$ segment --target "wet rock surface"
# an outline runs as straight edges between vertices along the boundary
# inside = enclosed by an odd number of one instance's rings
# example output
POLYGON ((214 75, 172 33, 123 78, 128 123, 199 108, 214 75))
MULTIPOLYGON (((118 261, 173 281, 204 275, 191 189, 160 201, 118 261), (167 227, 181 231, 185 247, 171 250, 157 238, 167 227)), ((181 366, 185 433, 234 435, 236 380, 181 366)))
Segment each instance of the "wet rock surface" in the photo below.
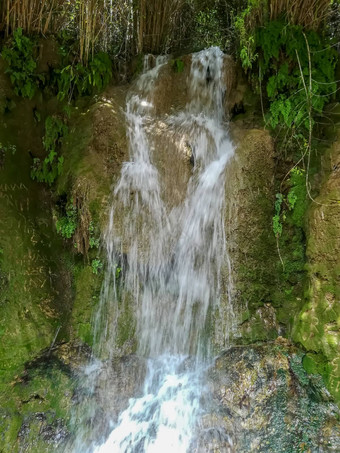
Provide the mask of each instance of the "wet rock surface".
POLYGON ((146 360, 134 355, 130 355, 101 363, 90 361, 88 365, 79 369, 76 374, 77 388, 73 396, 73 414, 70 426, 72 432, 64 445, 64 451, 84 451, 91 446, 98 445, 107 438, 112 428, 113 424, 117 422, 119 416, 128 406, 130 398, 137 397, 141 395, 146 369, 146 360), (85 426, 91 426, 91 430, 86 430, 85 426))
POLYGON ((338 130, 337 137, 332 147, 323 155, 321 177, 320 192, 310 209, 307 222, 307 251, 309 288, 310 296, 296 317, 293 335, 295 341, 301 343, 309 352, 304 360, 304 364, 308 372, 323 374, 330 390, 335 397, 340 401, 340 266, 340 211, 339 203, 340 197, 340 134, 338 130))
POLYGON ((215 364, 208 373, 208 384, 213 398, 207 402, 208 410, 200 422, 198 439, 196 444, 198 452, 233 452, 237 453, 254 452, 278 453, 299 452, 334 452, 340 450, 340 438, 339 411, 319 376, 314 375, 308 376, 302 365, 303 354, 294 348, 285 340, 280 338, 273 343, 262 345, 232 347, 216 359, 215 364))

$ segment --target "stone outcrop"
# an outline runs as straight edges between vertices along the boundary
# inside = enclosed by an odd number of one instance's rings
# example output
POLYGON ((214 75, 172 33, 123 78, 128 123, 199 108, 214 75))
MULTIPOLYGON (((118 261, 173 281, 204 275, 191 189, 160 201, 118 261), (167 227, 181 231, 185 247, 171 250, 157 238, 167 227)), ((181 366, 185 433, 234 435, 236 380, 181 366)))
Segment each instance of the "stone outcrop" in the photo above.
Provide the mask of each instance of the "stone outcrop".
POLYGON ((274 342, 263 345, 233 347, 217 358, 214 366, 208 373, 208 381, 213 398, 206 402, 208 412, 201 421, 195 447, 198 452, 250 453, 260 451, 264 453, 286 453, 290 451, 329 452, 338 451, 340 447, 339 426, 337 420, 339 413, 337 406, 330 402, 331 397, 321 380, 315 376, 309 377, 303 367, 301 354, 281 337, 274 342))
POLYGON ((92 219, 99 229, 106 223, 107 209, 112 181, 127 153, 123 108, 125 100, 125 90, 119 88, 106 92, 100 99, 81 101, 72 109, 69 121, 69 135, 63 144, 64 168, 54 192, 54 200, 47 185, 34 182, 30 176, 32 157, 43 156, 44 119, 56 111, 56 100, 45 102, 39 94, 31 100, 23 100, 14 95, 0 59, 0 110, 2 117, 0 124, 0 306, 1 310, 0 329, 1 344, 0 349, 0 444, 3 451, 52 451, 69 437, 70 408, 74 391, 74 379, 78 361, 85 360, 84 342, 91 343, 91 315, 100 292, 101 278, 93 273, 90 264, 79 255, 74 256, 61 237, 57 235, 53 215, 58 197, 73 197, 81 215, 75 240, 78 251, 86 256, 89 238, 88 222, 92 219), (43 121, 37 121, 36 110, 43 121), (61 354, 62 344, 67 346, 61 354))
POLYGON ((338 137, 330 149, 325 154, 322 159, 322 180, 319 194, 312 203, 308 214, 307 231, 307 250, 309 289, 308 300, 296 317, 293 334, 294 340, 304 346, 308 352, 304 359, 304 364, 309 373, 321 373, 324 377, 332 394, 340 401, 340 261, 340 141, 338 132, 338 137))
MULTIPOLYGON (((217 316, 215 344, 220 348, 227 344, 228 337, 244 342, 276 338, 278 328, 275 318, 275 310, 269 305, 265 306, 271 301, 271 291, 273 283, 273 269, 274 265, 273 256, 276 252, 275 241, 272 232, 272 216, 274 193, 274 144, 269 132, 256 128, 247 129, 233 122, 230 127, 233 140, 236 148, 234 157, 231 163, 227 168, 226 185, 226 213, 225 224, 227 248, 231 266, 231 278, 224 284, 231 289, 231 296, 230 301, 223 297, 217 316), (234 317, 229 314, 232 309, 234 317)), ((225 287, 224 294, 229 290, 225 287)))

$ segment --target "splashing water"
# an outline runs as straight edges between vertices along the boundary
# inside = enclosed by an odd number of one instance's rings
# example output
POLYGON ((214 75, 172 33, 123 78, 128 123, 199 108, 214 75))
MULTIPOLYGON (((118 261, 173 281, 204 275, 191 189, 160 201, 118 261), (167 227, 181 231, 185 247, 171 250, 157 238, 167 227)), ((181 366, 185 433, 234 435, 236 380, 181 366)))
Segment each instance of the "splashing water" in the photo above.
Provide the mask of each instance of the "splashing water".
POLYGON ((128 406, 120 415, 105 442, 94 447, 92 451, 98 453, 117 452, 144 453, 167 452, 185 453, 189 451, 198 416, 202 413, 201 398, 205 391, 202 378, 211 354, 206 332, 209 310, 215 307, 221 295, 221 274, 228 261, 225 245, 224 220, 225 188, 225 168, 234 151, 223 118, 223 101, 225 90, 223 83, 223 54, 217 47, 193 54, 189 82, 190 101, 182 113, 165 118, 166 127, 177 137, 185 136, 192 152, 194 167, 181 203, 171 207, 164 199, 161 178, 155 162, 156 149, 151 145, 150 132, 154 118, 153 99, 153 86, 166 60, 158 60, 155 66, 140 77, 134 94, 128 99, 126 113, 131 160, 123 165, 120 178, 114 190, 114 200, 106 236, 106 241, 109 265, 103 290, 101 308, 98 312, 96 323, 97 352, 103 357, 111 358, 118 352, 114 335, 118 321, 116 277, 117 262, 122 264, 124 276, 121 293, 134 302, 136 322, 137 355, 147 358, 147 371, 141 396, 130 399, 128 406))

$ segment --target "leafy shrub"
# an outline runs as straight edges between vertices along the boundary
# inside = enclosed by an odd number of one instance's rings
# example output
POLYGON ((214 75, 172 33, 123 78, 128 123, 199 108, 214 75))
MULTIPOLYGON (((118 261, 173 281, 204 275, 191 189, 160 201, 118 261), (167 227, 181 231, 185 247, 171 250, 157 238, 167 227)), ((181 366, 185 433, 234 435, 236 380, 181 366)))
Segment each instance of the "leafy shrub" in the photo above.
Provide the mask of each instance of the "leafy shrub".
POLYGON ((97 275, 101 269, 102 269, 103 265, 102 261, 100 259, 96 258, 97 259, 93 259, 91 263, 92 271, 93 273, 97 275))
POLYGON ((236 16, 234 24, 236 32, 238 36, 239 40, 239 54, 242 65, 242 67, 246 70, 250 69, 256 60, 258 56, 255 52, 255 41, 254 30, 250 29, 247 23, 247 17, 251 14, 252 10, 252 5, 248 5, 241 13, 236 16))
POLYGON ((63 138, 68 132, 68 128, 60 118, 52 116, 48 116, 45 122, 45 135, 43 139, 43 144, 45 149, 48 154, 44 161, 39 158, 34 158, 33 165, 31 172, 31 178, 41 182, 47 182, 50 186, 61 173, 64 160, 63 156, 58 156, 57 150, 61 143, 63 138))
POLYGON ((77 209, 73 204, 72 199, 66 206, 65 211, 65 215, 56 221, 56 227, 57 231, 63 238, 68 239, 72 237, 75 232, 77 228, 77 209))
POLYGON ((89 244, 90 248, 98 248, 100 244, 100 240, 96 233, 95 225, 94 224, 92 220, 89 225, 89 244))
POLYGON ((5 153, 11 153, 9 154, 14 155, 16 152, 16 146, 12 144, 9 144, 5 145, 0 142, 0 150, 1 150, 5 153))
POLYGON ((178 58, 172 61, 172 67, 174 71, 174 72, 178 73, 182 73, 184 69, 184 61, 182 59, 178 59, 178 58))
POLYGON ((88 66, 78 63, 75 65, 68 65, 60 70, 56 70, 56 79, 58 90, 58 99, 63 101, 66 97, 69 100, 78 96, 87 95, 91 94, 95 90, 100 91, 108 84, 112 76, 112 63, 107 53, 99 52, 90 62, 88 66))
POLYGON ((11 83, 13 84, 15 93, 19 96, 31 99, 35 93, 38 83, 44 81, 44 77, 35 73, 37 65, 34 55, 34 44, 28 37, 24 36, 21 28, 17 28, 14 32, 9 46, 5 46, 2 52, 2 56, 8 66, 6 72, 10 75, 11 83))
POLYGON ((206 48, 214 46, 218 46, 222 49, 226 49, 226 38, 221 22, 221 17, 216 8, 209 8, 202 10, 198 11, 195 17, 194 44, 196 48, 206 48))
POLYGON ((269 124, 274 128, 281 124, 288 128, 307 130, 309 129, 308 103, 311 102, 311 108, 314 116, 322 113, 325 104, 329 101, 332 93, 336 90, 335 77, 335 68, 337 60, 337 55, 335 50, 327 45, 315 31, 308 31, 304 32, 301 26, 288 25, 282 21, 273 21, 257 30, 255 36, 255 42, 256 50, 259 56, 259 65, 266 84, 266 89, 270 105, 270 111, 268 117, 269 124), (311 92, 307 97, 304 84, 309 85, 309 57, 311 62, 311 75, 312 81, 311 92), (301 69, 303 74, 304 81, 301 76, 301 69), (308 46, 310 50, 310 56, 308 52, 308 46))
POLYGON ((335 68, 338 56, 332 45, 330 35, 323 34, 324 19, 331 2, 322 2, 322 10, 326 11, 323 17, 313 16, 301 14, 301 7, 308 9, 308 5, 300 0, 294 1, 290 8, 283 2, 276 0, 272 2, 269 9, 269 3, 263 0, 248 0, 247 5, 242 12, 238 14, 235 20, 235 26, 239 39, 239 54, 242 65, 246 71, 252 70, 252 80, 257 88, 264 84, 269 102, 269 110, 267 114, 267 122, 274 130, 279 126, 284 132, 291 131, 287 138, 302 137, 313 127, 316 117, 321 114, 325 105, 336 90, 335 77, 335 68))

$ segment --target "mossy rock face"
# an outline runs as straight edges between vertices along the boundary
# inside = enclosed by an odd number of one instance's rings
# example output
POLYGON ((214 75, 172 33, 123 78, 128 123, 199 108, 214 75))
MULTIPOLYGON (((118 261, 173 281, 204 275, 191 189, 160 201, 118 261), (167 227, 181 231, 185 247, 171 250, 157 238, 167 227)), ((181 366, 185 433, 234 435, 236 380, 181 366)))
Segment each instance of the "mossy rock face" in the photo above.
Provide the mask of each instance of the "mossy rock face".
POLYGON ((119 178, 122 162, 128 158, 127 151, 125 118, 123 112, 125 105, 126 87, 110 87, 100 97, 93 100, 81 100, 72 108, 69 123, 69 134, 63 143, 62 152, 64 159, 63 174, 58 178, 56 190, 60 197, 65 197, 77 207, 78 219, 77 228, 72 238, 75 250, 83 255, 83 259, 78 256, 70 264, 73 277, 72 284, 74 300, 71 317, 71 338, 76 341, 81 340, 89 345, 93 344, 93 334, 92 315, 98 308, 101 287, 103 280, 104 272, 102 267, 106 259, 98 246, 91 248, 90 237, 90 223, 95 229, 98 239, 104 236, 107 224, 111 197, 111 186, 119 178), (100 260, 100 269, 96 270, 91 264, 95 260, 100 260))
POLYGON ((90 215, 100 226, 102 230, 106 226, 108 205, 111 193, 111 185, 119 176, 122 163, 128 158, 125 119, 123 112, 125 105, 126 87, 111 87, 100 98, 95 100, 79 101, 71 111, 69 122, 69 133, 63 143, 62 152, 64 159, 63 171, 57 182, 57 192, 61 195, 66 193, 71 198, 82 198, 82 208, 88 210, 90 215))
MULTIPOLYGON (((71 399, 73 391, 73 378, 59 360, 46 360, 46 352, 51 347, 61 342, 80 341, 91 344, 91 316, 99 295, 102 275, 94 275, 89 262, 78 256, 74 256, 61 237, 57 235, 52 214, 54 205, 50 189, 46 185, 31 181, 30 174, 33 156, 45 156, 42 141, 44 130, 43 121, 38 121, 34 113, 37 109, 43 118, 53 113, 56 106, 55 99, 44 103, 41 94, 30 100, 24 100, 14 96, 7 77, 2 71, 0 66, 0 106, 2 117, 0 124, 0 335, 0 405, 3 409, 0 428, 0 445, 7 451, 52 451, 67 435, 71 399), (43 367, 40 360, 43 355, 45 359, 43 367)), ((125 126, 123 120, 112 121, 112 113, 115 108, 122 117, 121 108, 107 92, 108 100, 84 101, 71 119, 73 142, 70 134, 65 151, 64 175, 59 182, 59 191, 77 195, 91 214, 99 232, 106 220, 106 208, 113 176, 118 172, 123 159, 121 151, 113 137, 118 129, 125 141, 125 126)), ((74 354, 74 361, 79 356, 78 352, 69 352, 62 360, 70 361, 66 356, 74 354)), ((121 91, 122 104, 125 98, 125 92, 121 91)))
MULTIPOLYGON (((62 241, 56 234, 52 214, 52 201, 47 187, 33 182, 30 177, 32 159, 30 154, 37 156, 43 153, 42 141, 43 126, 34 119, 34 108, 41 108, 41 101, 37 98, 27 101, 14 96, 0 68, 0 103, 13 101, 13 108, 3 110, 0 126, 0 276, 0 402, 4 415, 1 420, 0 435, 0 443, 5 451, 16 451, 20 444, 19 433, 23 433, 23 425, 26 419, 33 417, 35 413, 49 411, 48 424, 53 423, 58 417, 59 401, 39 396, 48 388, 52 397, 54 376, 35 375, 30 381, 35 388, 40 390, 36 392, 30 387, 20 388, 16 383, 18 378, 24 374, 26 365, 40 356, 41 352, 55 343, 68 340, 70 333, 68 319, 71 308, 71 281, 70 274, 65 266, 66 252, 62 241), (27 395, 21 394, 21 390, 27 390, 27 395)), ((60 387, 66 386, 65 382, 61 379, 60 387)))
POLYGON ((265 345, 233 347, 218 357, 213 368, 208 372, 208 383, 213 396, 207 400, 207 412, 200 424, 203 428, 198 435, 198 451, 235 451, 242 453, 259 451, 267 453, 293 453, 301 451, 337 451, 340 447, 339 426, 338 421, 339 409, 330 401, 331 397, 321 381, 308 376, 302 365, 303 353, 290 345, 287 340, 279 338, 274 342, 265 345))
POLYGON ((25 364, 22 371, 7 387, 1 397, 1 405, 0 432, 1 446, 7 451, 19 452, 26 451, 39 453, 44 452, 53 452, 58 447, 63 448, 71 434, 71 408, 74 404, 76 376, 80 367, 89 355, 89 351, 80 345, 72 345, 68 343, 54 345, 44 350, 31 361, 25 364))
POLYGON ((96 447, 106 440, 112 430, 112 425, 118 422, 118 416, 129 406, 129 400, 143 393, 144 380, 147 370, 147 360, 134 355, 130 355, 100 362, 99 366, 92 362, 86 380, 79 379, 74 403, 73 414, 70 426, 70 435, 63 451, 94 451, 96 447), (88 387, 93 376, 95 386, 91 389, 88 387))
POLYGON ((240 326, 230 336, 236 336, 241 341, 249 342, 275 338, 277 334, 277 327, 275 317, 275 310, 264 305, 271 302, 271 295, 274 285, 275 263, 276 247, 271 225, 274 197, 274 144, 268 132, 260 129, 244 129, 243 125, 231 124, 231 134, 236 147, 234 160, 227 166, 226 185, 226 216, 225 221, 226 243, 231 265, 231 287, 229 279, 225 279, 223 291, 225 295, 231 290, 231 300, 223 299, 216 320, 216 332, 215 342, 217 346, 222 348, 229 334, 230 322, 235 324, 235 320, 240 326), (234 313, 235 317, 230 315, 230 310, 234 313))
POLYGON ((309 353, 304 363, 309 372, 322 374, 332 395, 340 403, 340 302, 340 208, 339 204, 340 196, 340 142, 338 139, 325 155, 323 159, 322 183, 319 195, 311 206, 308 217, 307 232, 307 249, 309 288, 307 301, 295 320, 293 335, 294 340, 304 346, 309 353))

